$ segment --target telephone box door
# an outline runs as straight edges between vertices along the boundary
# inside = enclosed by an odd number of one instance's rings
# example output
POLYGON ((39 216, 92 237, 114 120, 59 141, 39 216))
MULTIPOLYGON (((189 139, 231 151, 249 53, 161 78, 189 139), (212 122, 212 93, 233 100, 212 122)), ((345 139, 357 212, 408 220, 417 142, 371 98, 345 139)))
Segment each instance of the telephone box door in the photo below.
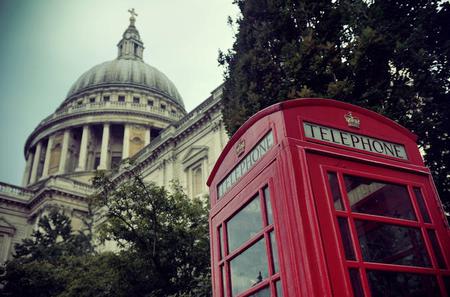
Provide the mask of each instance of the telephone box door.
POLYGON ((275 202, 279 193, 276 182, 273 177, 276 173, 276 165, 272 163, 246 185, 240 189, 227 207, 227 211, 223 211, 213 217, 212 221, 213 231, 220 240, 215 243, 219 246, 215 247, 218 266, 213 267, 215 278, 215 296, 240 296, 244 297, 251 296, 264 296, 282 297, 282 286, 280 276, 280 269, 277 245, 279 235, 276 226, 275 202))
POLYGON ((307 158, 322 240, 326 253, 329 277, 334 296, 365 296, 370 297, 409 296, 447 296, 450 282, 449 262, 450 258, 449 252, 441 248, 449 245, 446 227, 443 223, 442 213, 428 175, 382 166, 376 166, 312 153, 308 153, 307 158))

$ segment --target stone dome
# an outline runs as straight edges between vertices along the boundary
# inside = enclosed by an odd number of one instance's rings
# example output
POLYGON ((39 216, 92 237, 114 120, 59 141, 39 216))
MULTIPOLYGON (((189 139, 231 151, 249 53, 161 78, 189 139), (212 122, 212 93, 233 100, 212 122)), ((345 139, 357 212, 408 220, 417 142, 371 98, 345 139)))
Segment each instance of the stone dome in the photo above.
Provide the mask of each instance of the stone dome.
POLYGON ((26 140, 25 153, 27 160, 27 169, 25 170, 24 185, 34 185, 51 176, 62 176, 88 183, 96 170, 110 170, 119 165, 122 160, 132 157, 160 135, 162 131, 171 124, 176 123, 186 114, 182 98, 173 83, 159 70, 145 63, 143 59, 144 45, 135 26, 135 10, 128 10, 131 14, 130 23, 117 45, 118 53, 116 59, 98 64, 81 75, 72 86, 62 104, 50 115, 42 120, 26 140))
POLYGON ((184 104, 182 98, 174 84, 167 76, 157 69, 147 64, 139 59, 130 59, 118 58, 114 60, 105 62, 95 66, 80 76, 70 89, 67 95, 67 99, 85 91, 94 89, 98 87, 113 86, 133 86, 155 92, 164 95, 179 105, 184 108, 184 104))

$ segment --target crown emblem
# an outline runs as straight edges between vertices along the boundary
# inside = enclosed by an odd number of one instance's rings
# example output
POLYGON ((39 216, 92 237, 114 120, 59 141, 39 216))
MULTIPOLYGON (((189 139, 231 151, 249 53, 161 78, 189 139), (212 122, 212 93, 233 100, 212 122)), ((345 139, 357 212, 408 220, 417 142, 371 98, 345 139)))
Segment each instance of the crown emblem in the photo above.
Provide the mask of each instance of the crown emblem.
POLYGON ((344 117, 346 121, 347 122, 349 127, 360 128, 360 119, 352 114, 351 112, 348 112, 344 117))
POLYGON ((244 139, 240 139, 237 143, 235 147, 235 151, 238 156, 240 156, 245 150, 245 141, 244 139))

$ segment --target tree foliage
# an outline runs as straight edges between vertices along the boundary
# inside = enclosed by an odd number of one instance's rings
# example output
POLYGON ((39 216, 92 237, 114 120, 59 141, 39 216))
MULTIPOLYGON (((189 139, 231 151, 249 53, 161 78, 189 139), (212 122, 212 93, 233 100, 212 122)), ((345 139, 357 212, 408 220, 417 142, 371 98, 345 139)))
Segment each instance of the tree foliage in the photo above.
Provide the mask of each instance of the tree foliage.
POLYGON ((75 234, 72 232, 71 221, 64 213, 60 212, 57 208, 53 208, 48 215, 44 215, 38 222, 38 228, 32 233, 31 238, 24 239, 22 243, 15 246, 15 258, 19 261, 25 263, 31 262, 37 260, 45 260, 50 262, 56 264, 61 257, 66 256, 80 256, 92 251, 91 237, 87 234, 80 232, 75 234))
POLYGON ((67 284, 67 280, 64 277, 64 271, 67 271, 67 266, 71 259, 87 255, 92 252, 93 248, 90 240, 89 233, 77 232, 72 232, 71 221, 63 212, 56 208, 52 208, 49 213, 43 216, 39 219, 37 229, 32 233, 31 237, 26 239, 21 243, 16 245, 14 259, 8 263, 0 277, 0 283, 3 287, 0 291, 3 296, 58 296, 63 291, 67 284))
POLYGON ((241 12, 234 25, 238 26, 235 42, 232 49, 226 53, 219 53, 219 63, 225 66, 225 76, 223 108, 224 120, 228 131, 231 135, 252 115, 264 107, 283 100, 301 97, 314 97, 333 98, 362 106, 390 117, 419 135, 420 145, 424 151, 426 164, 431 168, 439 192, 446 205, 450 204, 450 124, 450 61, 450 3, 443 1, 414 0, 410 1, 374 0, 370 1, 294 0, 234 0, 241 12))
POLYGON ((89 198, 89 209, 97 208, 102 214, 98 238, 104 241, 109 240, 116 242, 120 249, 113 252, 95 252, 92 244, 92 234, 93 218, 84 218, 85 224, 88 228, 82 232, 73 232, 69 218, 56 209, 39 219, 37 230, 33 232, 32 236, 16 246, 16 254, 0 274, 0 295, 15 297, 35 296, 40 297, 72 297, 141 296, 154 297, 165 296, 182 297, 193 296, 211 296, 207 205, 198 199, 191 200, 184 193, 179 185, 175 183, 171 191, 146 183, 138 176, 134 176, 124 183, 117 185, 112 183, 108 176, 101 173, 94 179, 94 185, 98 187, 98 195, 89 198))
POLYGON ((133 176, 118 186, 114 185, 106 175, 98 175, 94 183, 100 190, 97 199, 100 207, 105 207, 104 220, 100 232, 102 240, 113 240, 124 250, 122 254, 131 260, 132 271, 125 277, 133 284, 133 289, 129 293, 134 296, 210 296, 210 269, 207 206, 202 200, 188 198, 178 183, 173 183, 172 189, 168 191, 163 187, 159 187, 151 183, 147 183, 139 176, 133 176))

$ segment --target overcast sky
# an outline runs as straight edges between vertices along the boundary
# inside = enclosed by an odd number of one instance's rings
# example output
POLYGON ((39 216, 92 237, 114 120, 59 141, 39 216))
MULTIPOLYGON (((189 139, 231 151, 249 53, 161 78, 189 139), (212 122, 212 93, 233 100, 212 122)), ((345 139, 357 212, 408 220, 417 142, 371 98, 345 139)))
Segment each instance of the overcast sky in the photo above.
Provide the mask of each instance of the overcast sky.
POLYGON ((52 0, 34 1, 0 0, 0 141, 0 181, 20 185, 25 164, 23 153, 23 147, 27 137, 41 120, 53 112, 64 99, 70 87, 80 75, 95 65, 116 58, 117 52, 116 46, 129 22, 128 8, 135 8, 138 14, 136 26, 144 43, 144 61, 162 71, 174 82, 183 98, 188 112, 209 96, 210 92, 222 82, 223 69, 217 65, 218 49, 227 50, 233 45, 233 32, 227 24, 227 16, 237 16, 238 10, 231 0, 108 0, 101 1, 85 0, 72 0, 68 1, 52 0))

